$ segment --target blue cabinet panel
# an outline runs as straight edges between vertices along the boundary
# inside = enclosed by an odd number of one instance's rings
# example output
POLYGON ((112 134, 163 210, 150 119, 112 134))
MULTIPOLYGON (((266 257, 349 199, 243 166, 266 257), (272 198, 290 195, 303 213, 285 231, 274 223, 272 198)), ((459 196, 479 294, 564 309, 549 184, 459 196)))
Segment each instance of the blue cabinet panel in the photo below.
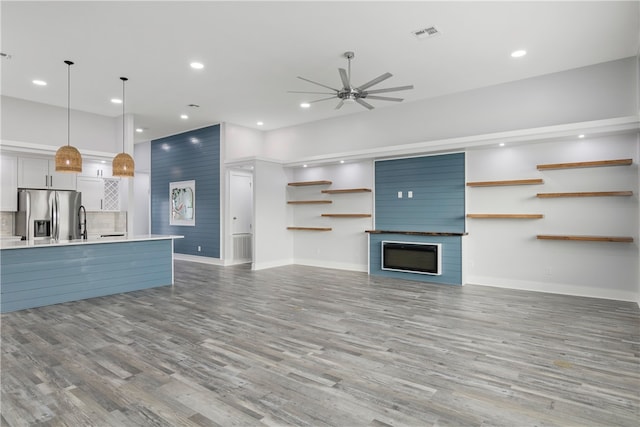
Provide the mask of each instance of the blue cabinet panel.
POLYGON ((0 258, 1 266, 0 276, 1 286, 0 311, 6 312, 35 307, 161 286, 172 285, 173 276, 172 240, 164 240, 47 247, 3 250, 0 258))
POLYGON ((185 239, 175 240, 175 252, 178 253, 220 258, 220 126, 216 125, 152 141, 151 146, 151 234, 170 235, 182 235, 185 239), (169 226, 170 205, 169 200, 169 184, 173 182, 195 180, 195 226, 169 226), (199 245, 202 251, 197 251, 199 245))

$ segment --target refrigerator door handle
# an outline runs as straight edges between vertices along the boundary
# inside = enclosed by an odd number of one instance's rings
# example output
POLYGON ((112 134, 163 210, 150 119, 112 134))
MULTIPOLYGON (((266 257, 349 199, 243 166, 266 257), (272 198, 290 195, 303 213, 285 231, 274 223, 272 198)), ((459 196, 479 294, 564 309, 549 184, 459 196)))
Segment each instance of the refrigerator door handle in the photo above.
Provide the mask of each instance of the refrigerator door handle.
POLYGON ((55 240, 59 240, 59 227, 60 225, 59 220, 60 222, 59 213, 59 196, 57 192, 55 192, 54 195, 54 203, 53 207, 54 211, 54 238, 55 240))
POLYGON ((31 194, 28 192, 26 192, 26 211, 30 214, 28 215, 30 216, 26 217, 25 232, 25 237, 27 240, 30 239, 31 235, 30 227, 31 221, 31 194))

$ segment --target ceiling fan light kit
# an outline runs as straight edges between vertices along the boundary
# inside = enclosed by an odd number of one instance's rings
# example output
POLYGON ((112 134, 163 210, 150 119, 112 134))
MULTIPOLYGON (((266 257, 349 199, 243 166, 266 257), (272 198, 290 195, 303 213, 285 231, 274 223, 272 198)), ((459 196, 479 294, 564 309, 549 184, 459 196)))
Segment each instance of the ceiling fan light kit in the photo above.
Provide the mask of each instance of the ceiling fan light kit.
POLYGON ((307 102, 310 104, 331 99, 339 99, 339 102, 334 109, 340 109, 345 103, 357 103, 370 110, 375 107, 364 100, 368 99, 399 102, 403 101, 403 98, 380 96, 374 94, 413 89, 413 85, 409 85, 389 88, 369 90, 368 89, 393 76, 387 72, 360 86, 353 86, 351 83, 351 61, 355 55, 353 51, 348 51, 343 54, 348 62, 348 71, 340 67, 338 70, 342 84, 342 89, 337 89, 299 76, 297 78, 328 89, 334 92, 320 92, 288 91, 292 93, 319 94, 333 95, 332 96, 307 102))

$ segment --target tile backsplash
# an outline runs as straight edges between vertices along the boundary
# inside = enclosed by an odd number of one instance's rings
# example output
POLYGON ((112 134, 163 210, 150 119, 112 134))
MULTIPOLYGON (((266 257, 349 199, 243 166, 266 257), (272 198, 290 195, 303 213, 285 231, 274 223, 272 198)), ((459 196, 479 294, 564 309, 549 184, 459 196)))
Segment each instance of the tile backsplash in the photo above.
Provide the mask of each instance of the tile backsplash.
MULTIPOLYGON (((127 223, 127 212, 87 212, 87 228, 89 236, 97 236, 101 234, 118 233, 126 233, 127 223)), ((11 236, 15 234, 15 212, 0 212, 0 236, 11 236)))
POLYGON ((14 224, 15 212, 0 212, 0 236, 10 236, 14 235, 14 224))
POLYGON ((87 227, 89 236, 94 236, 102 234, 117 233, 121 232, 126 233, 127 221, 127 216, 126 212, 87 212, 87 227))

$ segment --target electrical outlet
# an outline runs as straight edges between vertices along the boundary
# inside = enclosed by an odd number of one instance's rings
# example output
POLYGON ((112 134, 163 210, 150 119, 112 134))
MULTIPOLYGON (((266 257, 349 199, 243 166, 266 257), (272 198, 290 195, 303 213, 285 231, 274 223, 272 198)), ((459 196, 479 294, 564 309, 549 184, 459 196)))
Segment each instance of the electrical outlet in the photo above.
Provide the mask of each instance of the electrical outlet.
POLYGON ((407 197, 409 198, 413 198, 413 191, 408 191, 407 193, 407 197))
POLYGON ((197 246, 197 251, 200 252, 201 252, 201 246, 197 246))
POLYGON ((400 190, 397 194, 397 196, 399 199, 403 198, 403 192, 401 191, 400 190))

